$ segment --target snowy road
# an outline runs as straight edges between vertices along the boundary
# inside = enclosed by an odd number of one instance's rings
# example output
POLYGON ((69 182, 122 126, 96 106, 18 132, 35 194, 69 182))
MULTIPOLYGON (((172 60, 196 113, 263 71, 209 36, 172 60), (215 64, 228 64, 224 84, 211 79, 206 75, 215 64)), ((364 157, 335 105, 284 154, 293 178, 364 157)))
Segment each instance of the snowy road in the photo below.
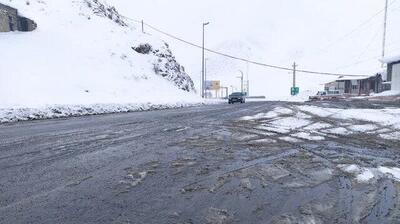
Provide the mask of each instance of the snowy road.
POLYGON ((252 102, 247 104, 203 106, 183 109, 25 122, 0 125, 0 223, 344 223, 400 223, 400 141, 400 122, 398 110, 389 104, 359 101, 351 104, 347 102, 301 104, 277 102, 252 102))

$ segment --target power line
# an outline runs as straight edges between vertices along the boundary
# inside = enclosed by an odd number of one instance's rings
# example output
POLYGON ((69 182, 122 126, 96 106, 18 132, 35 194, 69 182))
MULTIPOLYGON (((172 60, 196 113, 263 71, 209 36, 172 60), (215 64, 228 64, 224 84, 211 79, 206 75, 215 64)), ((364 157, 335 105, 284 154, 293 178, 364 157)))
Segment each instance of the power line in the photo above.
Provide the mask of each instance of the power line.
POLYGON ((351 67, 357 65, 365 63, 373 60, 377 60, 381 58, 381 55, 377 55, 379 56, 376 56, 369 58, 357 61, 357 62, 350 64, 345 65, 340 67, 337 67, 336 70, 340 70, 351 67))
MULTIPOLYGON (((368 24, 378 16, 383 13, 385 12, 385 8, 384 8, 379 11, 363 22, 346 34, 334 41, 333 41, 320 51, 321 53, 325 52, 332 47, 343 40, 349 37, 358 31, 366 25, 368 24)), ((397 0, 393 0, 388 6, 389 7, 393 5, 397 0)))
MULTIPOLYGON (((293 68, 263 63, 261 62, 254 61, 236 56, 230 55, 226 53, 221 52, 207 48, 205 48, 206 51, 218 55, 232 59, 252 64, 264 67, 287 71, 293 71, 293 68)), ((172 34, 166 32, 147 23, 144 23, 144 25, 155 31, 160 33, 171 38, 179 41, 196 48, 202 49, 202 46, 199 45, 176 36, 172 34)), ((362 75, 337 73, 323 72, 307 70, 297 70, 297 72, 309 74, 323 75, 330 76, 364 76, 362 75)), ((130 20, 138 23, 142 23, 141 21, 132 19, 125 17, 130 20)))

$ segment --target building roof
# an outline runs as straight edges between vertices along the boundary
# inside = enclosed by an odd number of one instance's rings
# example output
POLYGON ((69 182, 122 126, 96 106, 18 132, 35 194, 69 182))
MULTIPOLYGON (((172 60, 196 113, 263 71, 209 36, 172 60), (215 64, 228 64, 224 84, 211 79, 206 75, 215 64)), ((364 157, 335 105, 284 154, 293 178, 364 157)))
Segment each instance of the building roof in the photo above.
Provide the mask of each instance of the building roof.
POLYGON ((387 57, 384 58, 380 60, 381 62, 389 64, 390 63, 396 62, 400 62, 400 54, 398 55, 394 55, 387 57))
POLYGON ((366 76, 342 76, 335 80, 337 81, 341 81, 354 80, 362 80, 367 79, 376 75, 369 76, 365 75, 366 76))

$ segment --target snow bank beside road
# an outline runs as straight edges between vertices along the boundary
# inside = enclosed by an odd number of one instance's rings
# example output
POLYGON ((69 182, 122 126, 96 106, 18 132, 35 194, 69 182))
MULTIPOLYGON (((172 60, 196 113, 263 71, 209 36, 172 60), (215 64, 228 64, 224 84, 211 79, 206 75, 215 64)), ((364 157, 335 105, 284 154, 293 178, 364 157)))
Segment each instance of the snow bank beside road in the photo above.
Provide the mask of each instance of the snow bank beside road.
POLYGON ((58 118, 62 118, 76 116, 97 115, 101 114, 120 113, 141 111, 156 110, 179 108, 193 106, 198 106, 208 104, 215 104, 220 103, 217 101, 200 101, 196 102, 181 102, 162 104, 145 103, 131 104, 104 104, 82 105, 56 105, 39 108, 14 108, 0 109, 0 123, 4 123, 20 121, 34 120, 58 118))

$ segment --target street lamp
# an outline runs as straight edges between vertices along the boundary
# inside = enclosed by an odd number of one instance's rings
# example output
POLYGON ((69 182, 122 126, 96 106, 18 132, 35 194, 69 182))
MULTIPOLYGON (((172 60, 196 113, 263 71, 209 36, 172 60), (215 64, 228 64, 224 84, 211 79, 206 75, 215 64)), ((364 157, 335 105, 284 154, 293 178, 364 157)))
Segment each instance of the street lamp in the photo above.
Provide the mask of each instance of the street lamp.
POLYGON ((207 61, 210 59, 206 58, 204 60, 204 76, 205 88, 204 92, 205 90, 205 96, 207 99, 207 61))
POLYGON ((206 97, 205 96, 205 26, 209 25, 209 22, 205 23, 203 23, 203 31, 202 48, 202 98, 206 97))
POLYGON ((242 74, 241 75, 240 77, 236 77, 241 79, 241 93, 243 93, 244 89, 243 88, 244 74, 241 70, 238 71, 242 74))

